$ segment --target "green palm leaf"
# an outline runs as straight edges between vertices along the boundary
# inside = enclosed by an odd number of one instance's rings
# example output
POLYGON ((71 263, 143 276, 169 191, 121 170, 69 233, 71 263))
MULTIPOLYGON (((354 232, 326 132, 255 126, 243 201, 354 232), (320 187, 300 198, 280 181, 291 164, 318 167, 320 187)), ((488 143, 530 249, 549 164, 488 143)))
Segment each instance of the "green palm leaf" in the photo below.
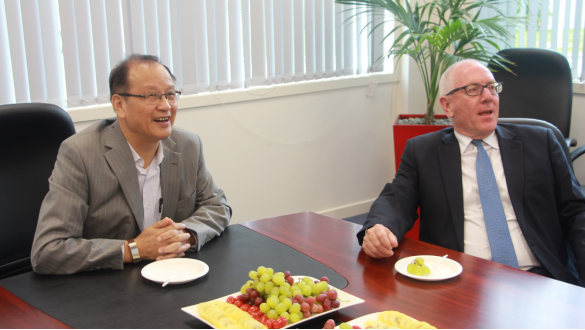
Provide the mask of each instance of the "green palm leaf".
MULTIPOLYGON (((427 97, 427 105, 426 120, 428 125, 434 117, 433 107, 438 95, 439 79, 446 69, 456 62, 465 59, 473 59, 486 62, 490 61, 505 70, 512 72, 509 66, 514 64, 495 54, 500 50, 498 43, 506 44, 511 37, 508 27, 527 23, 526 17, 507 17, 501 9, 506 6, 509 0, 432 0, 416 2, 413 7, 408 0, 336 0, 337 4, 358 5, 358 14, 364 13, 379 16, 386 12, 392 15, 395 26, 384 38, 384 40, 394 35, 394 41, 386 53, 387 57, 394 55, 397 63, 404 55, 413 58, 422 77, 427 97), (487 18, 481 18, 480 12, 491 9, 496 14, 487 18)), ((383 26, 383 22, 372 26, 370 33, 383 26)), ((515 0, 521 2, 526 0, 515 0)))

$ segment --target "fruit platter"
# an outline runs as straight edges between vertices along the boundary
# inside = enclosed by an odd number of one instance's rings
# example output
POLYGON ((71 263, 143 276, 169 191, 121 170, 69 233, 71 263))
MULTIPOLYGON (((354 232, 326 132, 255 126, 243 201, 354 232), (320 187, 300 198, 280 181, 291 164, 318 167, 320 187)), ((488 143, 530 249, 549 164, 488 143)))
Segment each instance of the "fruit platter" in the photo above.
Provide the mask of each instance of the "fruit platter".
POLYGON ((353 320, 346 323, 342 323, 336 327, 335 326, 334 320, 327 320, 323 328, 324 329, 334 329, 332 328, 341 329, 435 329, 437 328, 426 322, 417 320, 403 313, 396 311, 383 311, 385 312, 372 313, 353 320))
POLYGON ((271 268, 261 266, 256 270, 250 271, 248 275, 250 279, 242 285, 240 291, 214 300, 182 308, 183 311, 199 319, 213 328, 272 329, 295 327, 299 324, 320 316, 351 306, 364 303, 364 300, 342 291, 330 285, 327 277, 322 277, 318 279, 308 276, 292 276, 289 271, 281 272, 276 272, 271 268))

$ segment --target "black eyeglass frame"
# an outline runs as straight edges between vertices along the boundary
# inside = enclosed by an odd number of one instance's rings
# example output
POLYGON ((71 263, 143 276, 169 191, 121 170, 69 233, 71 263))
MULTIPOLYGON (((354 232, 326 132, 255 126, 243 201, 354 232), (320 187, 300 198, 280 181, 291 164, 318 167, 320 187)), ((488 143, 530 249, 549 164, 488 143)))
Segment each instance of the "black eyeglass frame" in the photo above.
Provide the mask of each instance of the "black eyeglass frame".
POLYGON ((493 95, 499 94, 502 90, 503 86, 503 82, 493 82, 485 85, 477 84, 472 84, 457 88, 453 90, 446 94, 444 96, 448 96, 460 90, 465 90, 466 94, 469 96, 478 96, 482 94, 483 94, 484 89, 488 87, 489 85, 498 84, 494 87, 496 88, 496 91, 499 86, 501 91, 497 91, 494 93, 489 92, 493 95), (467 87, 469 87, 470 86, 478 86, 482 87, 481 91, 476 95, 470 95, 467 91, 467 87))
POLYGON ((175 94, 177 102, 183 92, 175 90, 170 92, 164 93, 154 93, 154 92, 142 95, 133 94, 125 93, 116 93, 116 94, 121 96, 138 97, 142 98, 146 101, 147 97, 153 96, 157 96, 158 98, 158 103, 151 103, 154 104, 159 104, 162 99, 163 94, 168 103, 168 98, 170 94, 175 94))

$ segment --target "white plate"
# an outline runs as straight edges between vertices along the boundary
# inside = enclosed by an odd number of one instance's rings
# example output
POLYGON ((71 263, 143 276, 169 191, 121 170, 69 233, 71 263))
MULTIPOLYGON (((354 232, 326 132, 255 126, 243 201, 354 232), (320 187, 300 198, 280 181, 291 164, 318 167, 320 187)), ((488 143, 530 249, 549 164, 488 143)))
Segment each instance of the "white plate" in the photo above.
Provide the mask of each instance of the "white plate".
POLYGON ((403 258, 396 262, 395 267, 396 270, 403 275, 411 278, 423 281, 440 281, 458 276, 462 271, 462 266, 457 262, 446 257, 435 269, 434 268, 428 276, 422 276, 411 274, 407 272, 407 267, 412 261, 418 257, 422 257, 424 260, 427 266, 432 268, 434 265, 442 256, 421 255, 419 256, 414 256, 403 258))
POLYGON ((209 270, 209 268, 207 264, 199 260, 187 258, 173 258, 153 262, 142 268, 141 275, 145 278, 158 283, 163 283, 176 274, 177 276, 168 284, 180 284, 192 281, 207 274, 209 270))
MULTIPOLYGON (((365 325, 367 321, 372 320, 378 320, 378 315, 382 312, 378 312, 374 313, 368 314, 358 318, 352 320, 348 322, 345 322, 352 326, 358 326, 363 329, 366 329, 365 325)), ((388 329, 400 329, 397 327, 391 327, 388 329)), ((339 329, 339 326, 336 326, 335 329, 339 329)), ((413 318, 411 318, 417 321, 419 321, 413 318)))
MULTIPOLYGON (((335 311, 355 305, 360 304, 366 302, 362 299, 342 291, 330 285, 329 287, 337 291, 338 297, 340 301, 340 307, 336 309, 332 309, 328 311, 312 316, 309 318, 305 318, 293 324, 289 323, 284 328, 296 327, 300 324, 304 322, 320 316, 335 312, 335 311)), ((202 318, 197 309, 197 305, 198 304, 182 308, 183 311, 191 315, 205 323, 211 327, 215 328, 213 325, 202 318)), ((231 296, 237 297, 241 293, 239 292, 231 294, 214 300, 225 302, 228 297, 231 296)), ((308 277, 314 280, 317 280, 309 276, 292 276, 295 280, 295 282, 305 277, 308 277)))

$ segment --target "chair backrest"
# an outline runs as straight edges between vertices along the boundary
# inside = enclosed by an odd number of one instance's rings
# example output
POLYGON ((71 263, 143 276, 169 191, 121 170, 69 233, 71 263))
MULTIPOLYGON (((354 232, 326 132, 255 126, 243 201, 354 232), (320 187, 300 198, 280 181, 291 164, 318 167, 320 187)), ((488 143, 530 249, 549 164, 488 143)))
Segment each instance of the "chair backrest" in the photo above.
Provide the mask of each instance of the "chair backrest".
POLYGON ((49 189, 48 181, 53 169, 61 142, 76 132, 69 114, 57 106, 50 104, 36 103, 0 105, 0 152, 2 156, 0 165, 0 278, 11 276, 31 269, 30 254, 41 205, 43 200, 49 189))
POLYGON ((563 135, 557 127, 550 123, 545 121, 536 119, 528 118, 499 118, 498 123, 508 123, 522 125, 527 125, 538 126, 548 128, 552 130, 556 138, 560 144, 564 152, 566 158, 574 174, 573 166, 570 154, 570 150, 568 146, 565 142, 563 135))
POLYGON ((533 118, 547 121, 557 127, 565 138, 569 139, 573 93, 571 69, 567 60, 563 55, 554 51, 543 49, 520 48, 502 50, 498 54, 516 64, 508 67, 515 73, 513 74, 491 64, 487 67, 497 72, 493 72, 496 81, 503 81, 503 90, 500 96, 500 118, 533 118))

